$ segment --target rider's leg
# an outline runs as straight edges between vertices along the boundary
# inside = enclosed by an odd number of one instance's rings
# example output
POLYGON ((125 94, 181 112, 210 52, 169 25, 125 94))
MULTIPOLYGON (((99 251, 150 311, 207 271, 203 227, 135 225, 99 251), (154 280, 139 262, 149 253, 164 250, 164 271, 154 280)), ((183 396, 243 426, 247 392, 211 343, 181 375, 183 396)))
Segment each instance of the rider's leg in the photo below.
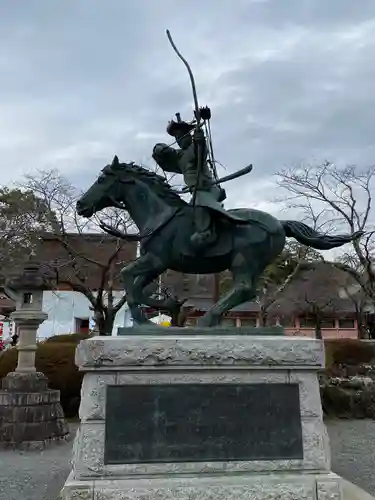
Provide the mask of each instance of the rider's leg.
POLYGON ((211 216, 208 209, 203 207, 195 207, 194 212, 194 232, 191 237, 191 242, 197 251, 201 248, 213 243, 214 238, 214 234, 212 226, 211 216))

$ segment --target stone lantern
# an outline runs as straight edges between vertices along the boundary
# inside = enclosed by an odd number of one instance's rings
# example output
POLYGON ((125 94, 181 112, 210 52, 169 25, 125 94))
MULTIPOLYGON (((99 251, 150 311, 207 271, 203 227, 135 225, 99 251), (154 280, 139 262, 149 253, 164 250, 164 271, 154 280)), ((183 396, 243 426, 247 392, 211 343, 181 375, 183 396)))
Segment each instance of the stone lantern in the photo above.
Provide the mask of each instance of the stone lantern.
POLYGON ((19 336, 18 347, 18 360, 16 370, 8 374, 2 381, 2 388, 0 392, 0 445, 27 448, 42 448, 51 441, 65 439, 68 435, 68 429, 60 402, 60 391, 48 389, 48 379, 44 374, 36 371, 35 360, 37 345, 37 330, 41 323, 47 319, 48 315, 42 311, 43 290, 49 289, 44 279, 38 272, 39 266, 31 264, 24 268, 23 275, 7 283, 6 292, 16 303, 16 310, 10 315, 16 325, 17 332, 19 336))
POLYGON ((36 349, 37 331, 39 327, 49 316, 42 310, 43 290, 49 289, 44 279, 38 272, 38 266, 34 264, 26 266, 22 275, 8 283, 7 287, 7 291, 13 295, 16 303, 16 310, 10 316, 15 323, 19 334, 18 349, 18 362, 16 372, 23 373, 35 373, 35 355, 36 349))

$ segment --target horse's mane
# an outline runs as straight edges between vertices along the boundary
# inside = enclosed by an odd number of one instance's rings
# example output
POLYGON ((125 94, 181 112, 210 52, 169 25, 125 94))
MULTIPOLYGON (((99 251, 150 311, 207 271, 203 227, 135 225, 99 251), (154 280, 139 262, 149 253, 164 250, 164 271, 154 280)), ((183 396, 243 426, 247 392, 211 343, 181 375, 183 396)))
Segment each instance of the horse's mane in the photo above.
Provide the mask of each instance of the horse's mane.
POLYGON ((172 188, 165 178, 141 166, 131 163, 121 163, 112 171, 120 172, 122 170, 129 174, 134 175, 138 179, 146 184, 159 196, 166 200, 171 206, 182 206, 187 204, 172 188))

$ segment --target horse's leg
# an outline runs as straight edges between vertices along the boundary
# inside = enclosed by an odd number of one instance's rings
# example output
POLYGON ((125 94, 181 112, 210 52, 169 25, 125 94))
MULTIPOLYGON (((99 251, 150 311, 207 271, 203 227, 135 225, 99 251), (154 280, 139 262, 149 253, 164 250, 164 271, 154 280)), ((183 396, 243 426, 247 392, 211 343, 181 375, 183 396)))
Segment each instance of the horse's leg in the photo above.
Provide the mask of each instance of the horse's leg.
POLYGON ((152 268, 148 265, 148 261, 143 256, 124 267, 120 272, 126 294, 127 302, 132 318, 135 323, 148 323, 149 321, 145 315, 141 307, 143 304, 137 298, 137 289, 136 282, 138 281, 138 277, 141 272, 143 273, 151 272, 152 268))
POLYGON ((152 275, 142 276, 138 276, 135 281, 135 293, 137 297, 136 300, 143 304, 156 309, 168 309, 172 308, 178 304, 176 300, 171 297, 166 299, 156 299, 150 296, 144 294, 143 289, 149 284, 157 278, 165 269, 160 272, 156 272, 152 275))
POLYGON ((239 305, 254 298, 256 294, 255 287, 255 278, 259 274, 257 269, 255 270, 251 263, 248 262, 242 253, 238 253, 233 260, 232 264, 230 267, 233 277, 233 286, 212 308, 208 310, 206 314, 197 320, 197 326, 205 327, 218 325, 222 315, 238 305, 239 305))
POLYGON ((148 321, 141 308, 142 305, 147 305, 151 307, 160 308, 164 307, 168 305, 165 301, 154 299, 143 294, 143 288, 159 276, 166 268, 158 257, 153 254, 146 254, 122 269, 121 274, 127 296, 127 302, 134 321, 138 323, 144 323, 148 321))

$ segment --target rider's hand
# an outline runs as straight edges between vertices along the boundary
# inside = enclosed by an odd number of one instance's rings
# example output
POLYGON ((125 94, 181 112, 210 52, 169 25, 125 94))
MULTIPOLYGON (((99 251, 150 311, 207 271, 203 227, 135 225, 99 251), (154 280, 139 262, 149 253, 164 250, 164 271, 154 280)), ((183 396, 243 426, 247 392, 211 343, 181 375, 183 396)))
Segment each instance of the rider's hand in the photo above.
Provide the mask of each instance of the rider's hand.
POLYGON ((194 130, 194 139, 197 141, 205 141, 205 137, 204 132, 201 128, 194 130))

